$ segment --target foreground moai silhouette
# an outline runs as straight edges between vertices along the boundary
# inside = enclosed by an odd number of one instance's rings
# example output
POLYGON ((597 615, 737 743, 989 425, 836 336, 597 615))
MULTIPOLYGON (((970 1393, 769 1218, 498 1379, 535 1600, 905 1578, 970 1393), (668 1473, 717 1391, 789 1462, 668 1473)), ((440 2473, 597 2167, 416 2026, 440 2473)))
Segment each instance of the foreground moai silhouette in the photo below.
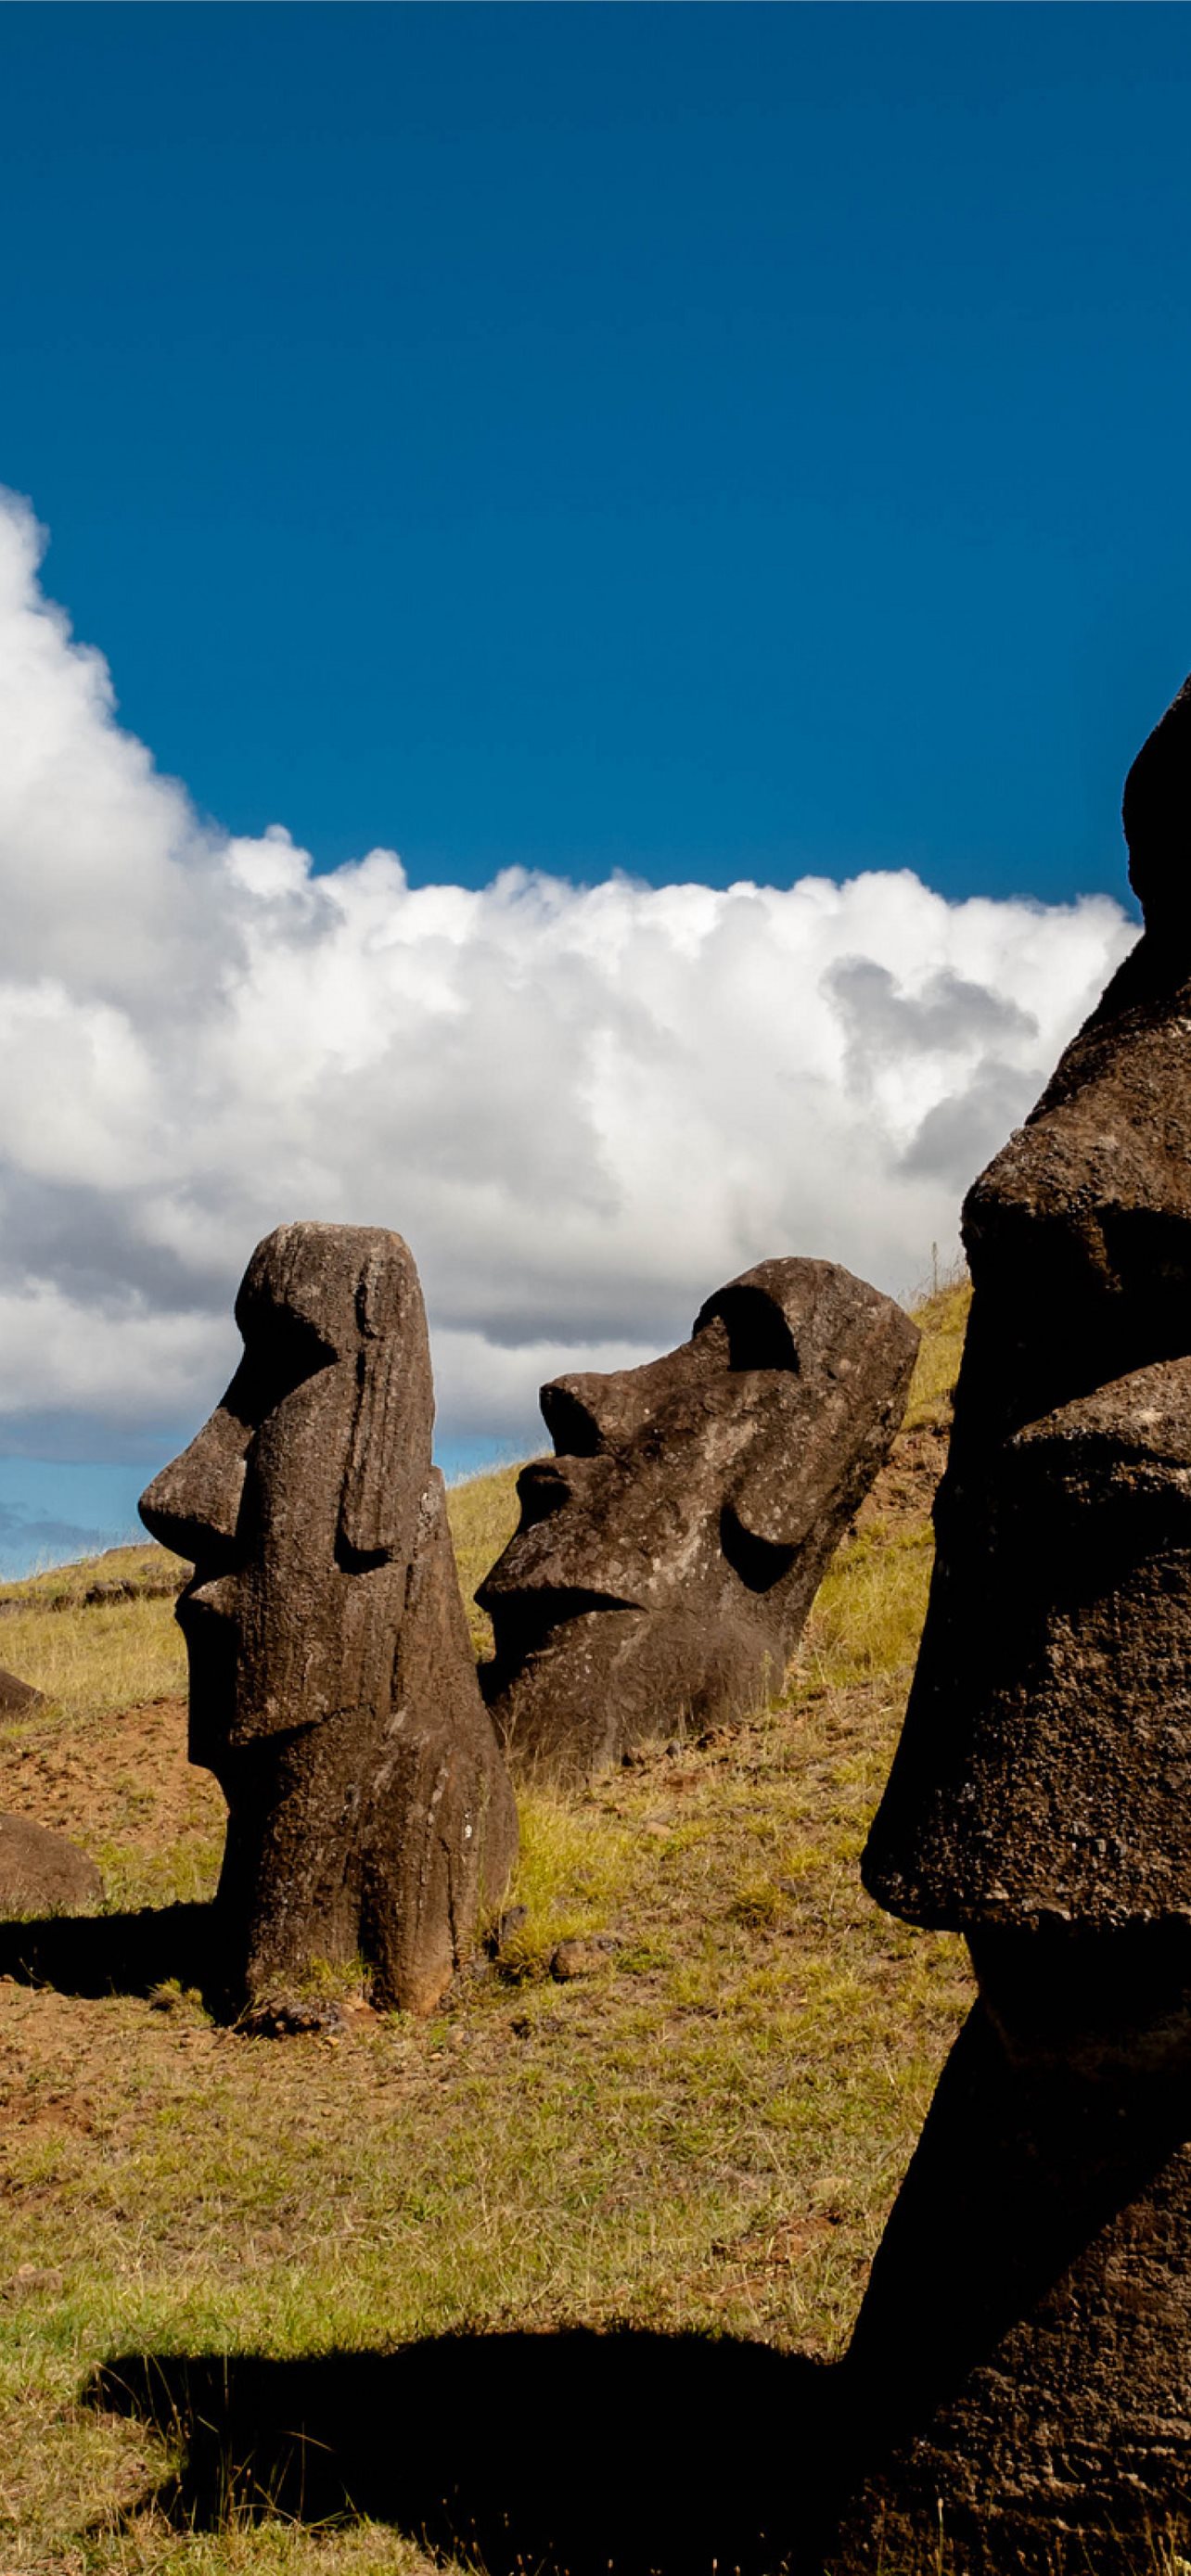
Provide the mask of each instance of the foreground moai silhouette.
POLYGON ((424 1310, 414 1260, 399 1235, 382 1230, 307 1223, 282 1226, 254 1251, 235 1304, 245 1354, 224 1398, 190 1448, 152 1482, 139 1505, 148 1528, 196 1568, 177 1606, 190 1660, 190 1759, 214 1771, 230 1808, 218 1909, 234 2007, 265 2012, 288 1999, 315 1962, 365 1957, 379 2003, 423 2013, 433 2007, 470 1945, 481 1901, 499 1897, 517 1849, 513 1794, 478 1689, 438 1471, 431 1466, 432 1384, 424 1310))
POLYGON ((542 1389, 540 1403, 557 1455, 528 1465, 519 1478, 521 1526, 475 1596, 494 1622, 495 1656, 482 1678, 498 1730, 519 1761, 559 1776, 587 1776, 645 1737, 739 1716, 781 1681, 826 1564, 884 1461, 902 1417, 920 1336, 900 1307, 840 1267, 793 1257, 764 1262, 719 1290, 702 1306, 689 1341, 659 1360, 624 1372, 563 1376, 542 1389))
POLYGON ((1070 2535, 1073 2566, 1138 2563, 1143 2531, 1191 2511, 1191 1355, 1191 683, 1143 746, 1125 787, 1124 822, 1146 932, 1067 1051, 1037 1108, 973 1187, 963 1217, 974 1290, 947 1470, 936 1504, 938 1561, 904 1734, 862 1866, 868 1891, 905 1920, 967 1935, 980 1996, 948 2064, 877 2258, 844 2373, 847 2417, 879 2428, 886 2463, 849 2521, 843 2563, 874 2549, 882 2515, 886 2555, 951 2530, 961 2563, 1028 2565, 1070 2535))

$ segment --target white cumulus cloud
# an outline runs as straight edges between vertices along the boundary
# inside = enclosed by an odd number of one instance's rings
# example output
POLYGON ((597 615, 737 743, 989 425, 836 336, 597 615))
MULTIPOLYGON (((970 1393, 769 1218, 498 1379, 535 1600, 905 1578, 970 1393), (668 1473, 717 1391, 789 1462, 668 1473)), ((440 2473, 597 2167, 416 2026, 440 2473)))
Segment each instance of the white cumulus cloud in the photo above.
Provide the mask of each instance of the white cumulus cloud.
POLYGON ((538 1380, 563 1366, 622 1365, 684 1334, 704 1295, 750 1261, 784 1251, 833 1257, 897 1292, 923 1273, 933 1241, 951 1250, 962 1189, 1029 1102, 1135 933, 1119 907, 1100 897, 1061 907, 982 899, 950 904, 906 870, 767 887, 645 886, 620 877, 590 888, 514 868, 485 888, 410 887, 392 850, 320 876, 279 825, 254 842, 215 833, 119 724, 107 667, 39 591, 40 534, 25 505, 0 497, 0 884, 6 933, 0 1017, 0 1437, 9 1449, 144 1454, 206 1408, 233 1359, 230 1298, 254 1241, 282 1218, 305 1217, 396 1225, 413 1246, 428 1293, 444 1429, 532 1442, 538 1380))

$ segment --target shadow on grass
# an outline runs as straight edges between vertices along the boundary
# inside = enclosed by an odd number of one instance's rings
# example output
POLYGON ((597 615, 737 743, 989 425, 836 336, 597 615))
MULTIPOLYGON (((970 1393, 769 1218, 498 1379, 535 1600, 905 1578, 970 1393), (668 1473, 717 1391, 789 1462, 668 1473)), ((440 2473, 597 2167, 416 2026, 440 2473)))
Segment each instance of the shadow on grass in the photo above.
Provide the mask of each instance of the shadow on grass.
POLYGON ((831 2372, 817 2363, 741 2342, 618 2330, 604 2334, 578 2329, 558 2333, 458 2334, 384 2353, 336 2353, 311 2360, 133 2355, 106 2363, 84 2391, 84 2403, 144 2421, 183 2452, 183 2466, 168 2490, 150 2500, 185 2528, 210 2529, 229 2519, 273 2513, 311 2524, 350 2514, 392 2524, 439 2555, 457 2555, 496 2576, 683 2576, 778 2576, 779 2569, 811 2566, 832 2480, 831 2372))
POLYGON ((219 1994, 220 1968, 213 1904, 195 1902, 119 1914, 0 1922, 0 1976, 90 2000, 114 1994, 144 1996, 171 1979, 202 1992, 205 2003, 219 1994))

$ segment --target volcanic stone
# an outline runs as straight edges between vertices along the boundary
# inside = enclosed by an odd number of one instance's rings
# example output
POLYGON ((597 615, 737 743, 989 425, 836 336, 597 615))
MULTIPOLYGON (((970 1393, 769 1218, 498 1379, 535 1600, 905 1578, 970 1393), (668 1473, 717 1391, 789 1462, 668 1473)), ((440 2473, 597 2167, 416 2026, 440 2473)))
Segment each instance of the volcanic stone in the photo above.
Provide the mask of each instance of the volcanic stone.
POLYGON ((550 1965, 552 1975, 557 1982, 570 1982, 595 1974, 608 1967, 620 1944, 611 1936, 576 1936, 559 1943, 552 1954, 550 1965))
POLYGON ((1154 2536, 1191 2510, 1187 2361, 1191 2346, 1191 2151, 1186 2142, 1186 2041, 1145 2065, 1137 2045, 1113 2057, 1108 2029, 1090 2012, 1062 2031, 1059 2056, 1008 2045, 986 1997, 974 2009, 948 2063, 876 2260, 838 2392, 843 2422, 866 2433, 869 2479, 849 2510, 833 2556, 838 2567, 923 2563, 923 2543, 944 2537, 959 2568, 1018 2570, 1136 2568, 1147 2561, 1154 2536))
POLYGON ((45 1704, 44 1695, 33 1686, 5 1669, 0 1668, 0 1714, 5 1716, 26 1714, 45 1704))
MULTIPOLYGON (((974 1296, 957 1391, 949 1466, 936 1500, 937 1567, 904 1734, 863 1864, 869 1892, 907 1920, 963 1928, 1069 1919, 1098 1924, 1181 1919, 1191 1908, 1191 952, 1148 930, 1059 1064, 1038 1106, 971 1190, 962 1219, 974 1296)), ((1158 730, 1140 757, 1150 775, 1145 810, 1161 809, 1155 745, 1191 756, 1191 730, 1158 730)), ((1152 887, 1152 868, 1135 854, 1135 875, 1152 887)))
POLYGON ((563 1376, 541 1390, 541 1407, 557 1453, 521 1471, 521 1526, 475 1596, 494 1622, 495 1655, 481 1677, 499 1732, 521 1765, 579 1778, 620 1759, 638 1740, 739 1717, 780 1683, 825 1567, 886 1456, 904 1410, 919 1334, 902 1309, 843 1269, 816 1260, 768 1260, 721 1288, 701 1309, 690 1340, 663 1358, 630 1371, 563 1376))
POLYGON ((1140 754, 1125 790, 1125 822, 1147 927, 1025 1122, 973 1187, 963 1215, 973 1291, 948 1468, 936 1500, 937 1564, 904 1732, 862 1865, 866 1887, 893 1913, 968 1934, 981 1997, 951 2059, 875 2264, 846 2369, 849 2414, 878 2431, 887 2451, 851 2521, 843 2559, 872 2551, 882 2515, 892 2554, 936 2544, 941 2519, 974 2565, 1041 2565, 1064 2535, 1087 2566, 1135 2562, 1141 2534, 1191 2512, 1191 1393, 1191 699, 1185 688, 1140 754))
POLYGON ((514 1799, 479 1691, 457 1584, 441 1478, 431 1465, 432 1387, 424 1311, 414 1260, 399 1236, 382 1230, 307 1224, 284 1225, 255 1250, 236 1303, 245 1356, 224 1398, 192 1446, 154 1481, 140 1502, 146 1526, 196 1567, 177 1607, 190 1658, 190 1758, 214 1770, 228 1800, 229 1820, 218 1907, 234 2005, 284 2026, 284 2006, 315 1964, 365 1956, 380 2004, 427 2012, 473 1945, 479 1906, 498 1900, 517 1849, 514 1799))

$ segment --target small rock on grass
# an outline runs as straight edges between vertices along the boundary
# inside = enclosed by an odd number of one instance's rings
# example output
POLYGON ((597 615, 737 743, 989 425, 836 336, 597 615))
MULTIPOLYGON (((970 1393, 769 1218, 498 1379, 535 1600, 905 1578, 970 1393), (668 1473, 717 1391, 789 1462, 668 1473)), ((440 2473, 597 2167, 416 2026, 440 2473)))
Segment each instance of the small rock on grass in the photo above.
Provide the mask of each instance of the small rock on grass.
POLYGON ((93 1910, 103 1902, 103 1882, 95 1863, 65 1836, 43 1827, 24 1816, 0 1814, 0 1916, 49 1916, 93 1910))
POLYGON ((551 1960, 551 1974, 558 1982, 566 1982, 593 1974, 606 1965, 621 1945, 613 1938, 602 1934, 566 1939, 556 1947, 551 1960))
POLYGON ((5 1668, 0 1667, 0 1717, 27 1715, 37 1708, 45 1705, 45 1695, 33 1686, 5 1668))
POLYGON ((3 2285, 4 2296, 12 2300, 42 2294, 59 2293, 65 2286, 65 2272, 58 2267, 42 2267, 27 2263, 19 2266, 14 2274, 3 2285))
POLYGON ((339 1999, 314 2000, 278 1997, 261 2002, 240 2017, 236 2027, 244 2034, 254 2037, 312 2036, 341 2038, 349 2028, 347 2013, 339 1999))

